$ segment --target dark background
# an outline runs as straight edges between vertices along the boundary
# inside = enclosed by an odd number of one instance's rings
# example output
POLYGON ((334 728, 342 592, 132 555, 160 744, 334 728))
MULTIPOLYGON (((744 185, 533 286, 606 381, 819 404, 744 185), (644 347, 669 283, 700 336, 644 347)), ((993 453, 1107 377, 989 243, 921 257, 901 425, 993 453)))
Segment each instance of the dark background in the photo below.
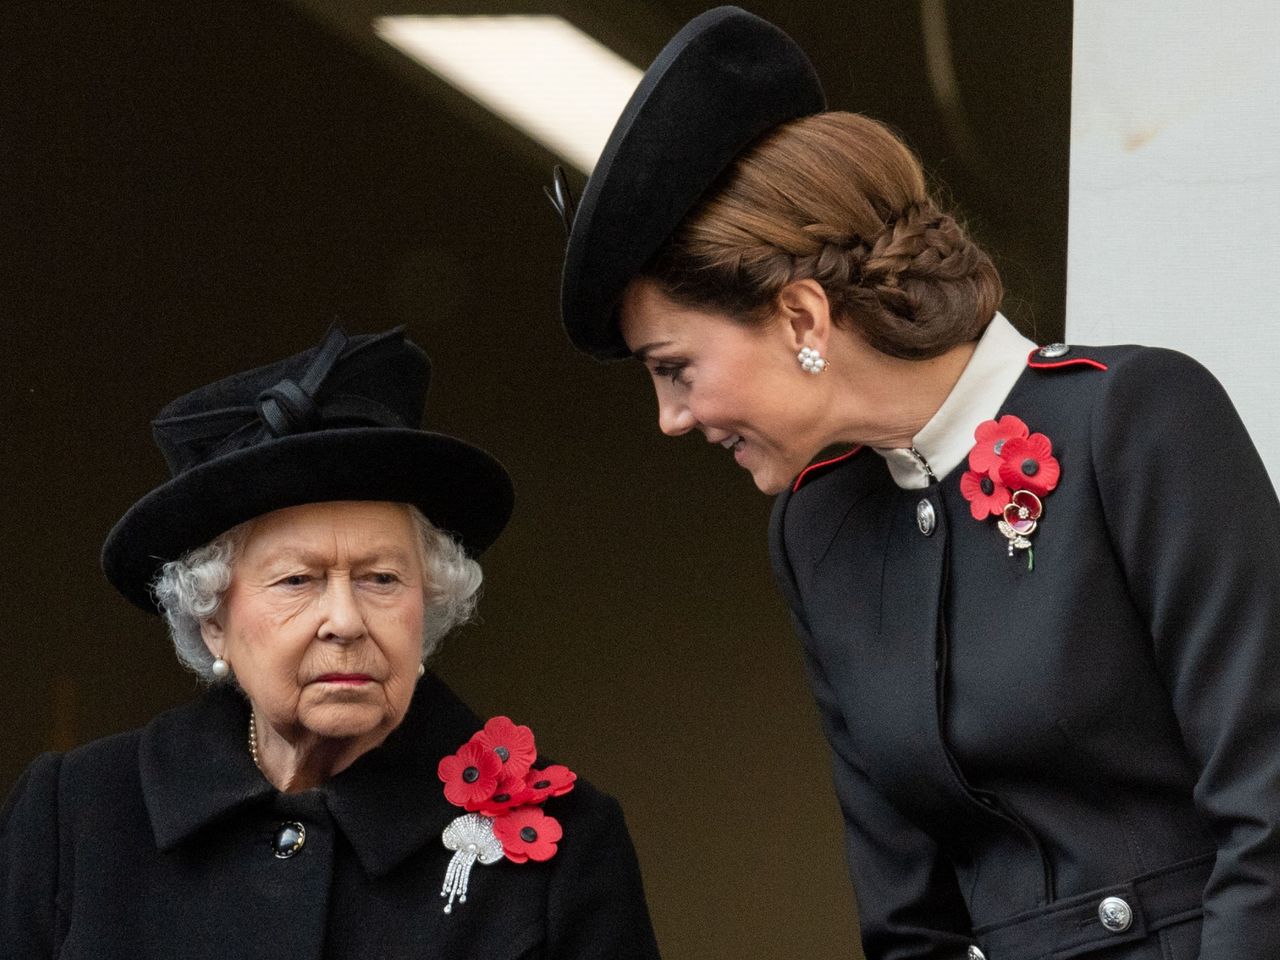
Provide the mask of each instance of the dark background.
MULTIPOLYGON (((600 366, 572 351, 558 325, 556 300, 563 231, 540 191, 554 159, 372 36, 371 17, 394 12, 559 12, 643 67, 702 2, 376 3, 365 0, 62 3, 21 0, 0 14, 0 290, 4 519, 0 535, 0 675, 6 695, 0 737, 0 793, 35 755, 136 726, 198 691, 173 658, 160 626, 114 595, 97 569, 98 545, 123 510, 164 477, 148 421, 167 400, 197 385, 312 345, 335 317, 356 333, 403 323, 435 360, 428 423, 493 450, 513 472, 520 500, 512 527, 484 559, 487 581, 481 621, 448 640, 436 667, 483 716, 504 712, 534 727, 542 747, 622 799, 641 857, 660 943, 671 957, 856 957, 856 930, 826 758, 795 645, 769 574, 763 536, 770 503, 718 447, 660 436, 645 375, 638 365, 600 366)), ((748 8, 782 25, 811 53, 834 108, 863 110, 891 123, 920 151, 931 174, 998 258, 1009 292, 1004 311, 1040 341, 1061 336, 1064 301, 1071 11, 1069 2, 758 2, 748 8), (961 109, 946 108, 930 85, 924 18, 941 15, 948 29, 961 109)))

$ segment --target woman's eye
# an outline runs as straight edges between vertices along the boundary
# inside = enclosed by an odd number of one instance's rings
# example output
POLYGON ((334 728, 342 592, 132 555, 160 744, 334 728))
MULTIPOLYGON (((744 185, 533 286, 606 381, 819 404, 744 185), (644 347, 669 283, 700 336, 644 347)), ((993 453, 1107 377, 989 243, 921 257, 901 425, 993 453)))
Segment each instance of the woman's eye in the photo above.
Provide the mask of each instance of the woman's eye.
POLYGON ((378 586, 388 586, 393 585, 399 582, 398 576, 392 573, 382 572, 378 572, 369 575, 368 579, 374 584, 378 586))
POLYGON ((311 577, 306 574, 295 574, 283 578, 277 582, 279 586, 298 587, 304 586, 311 581, 311 577))
POLYGON ((658 365, 653 368, 653 375, 658 378, 670 380, 673 384, 681 384, 685 382, 682 377, 685 367, 683 364, 672 364, 668 365, 658 365))

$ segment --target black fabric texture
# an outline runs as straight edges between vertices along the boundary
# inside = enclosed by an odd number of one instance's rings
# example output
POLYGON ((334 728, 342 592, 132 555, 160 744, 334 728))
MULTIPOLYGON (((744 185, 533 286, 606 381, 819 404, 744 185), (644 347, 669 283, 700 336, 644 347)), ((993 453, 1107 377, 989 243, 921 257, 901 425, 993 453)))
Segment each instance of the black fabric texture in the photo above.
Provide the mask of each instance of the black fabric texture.
POLYGON ((382 744, 316 790, 281 795, 261 776, 245 746, 249 707, 237 692, 223 687, 157 718, 148 727, 35 761, 16 786, 0 819, 0 958, 126 960, 258 958, 265 960, 345 960, 349 958, 432 958, 650 960, 658 956, 634 853, 618 803, 579 778, 572 793, 544 804, 565 830, 555 857, 543 863, 476 865, 466 900, 445 915, 440 891, 452 853, 440 841, 442 829, 463 812, 445 801, 435 765, 480 729, 481 721, 430 672, 420 683, 405 721, 382 744), (302 849, 289 860, 275 857, 271 839, 282 822, 301 822, 307 831, 302 849))
POLYGON ((1108 365, 1025 370, 1001 408, 1050 438, 1062 472, 1034 535, 1034 570, 1021 552, 1011 558, 992 518, 976 522, 958 486, 966 464, 922 490, 899 490, 881 458, 866 449, 778 498, 770 533, 775 573, 794 615, 832 756, 867 960, 951 960, 989 936, 1000 960, 1077 956, 1127 960, 1261 960, 1275 956, 1280 933, 1280 506, 1259 457, 1223 389, 1203 367, 1176 352, 1139 347, 1072 348, 1072 354, 1108 365), (1096 917, 1103 890, 1150 888, 1145 880, 1189 863, 1205 863, 1202 894, 1182 916, 1161 917, 1159 903, 1133 905, 1144 926, 1112 936, 1096 917), (1017 917, 1038 936, 1060 939, 1008 952, 1008 924, 1017 917), (929 537, 916 526, 916 506, 930 501, 938 523, 929 537), (1061 906, 1075 898, 1079 907, 1079 922, 1062 923, 1061 906))

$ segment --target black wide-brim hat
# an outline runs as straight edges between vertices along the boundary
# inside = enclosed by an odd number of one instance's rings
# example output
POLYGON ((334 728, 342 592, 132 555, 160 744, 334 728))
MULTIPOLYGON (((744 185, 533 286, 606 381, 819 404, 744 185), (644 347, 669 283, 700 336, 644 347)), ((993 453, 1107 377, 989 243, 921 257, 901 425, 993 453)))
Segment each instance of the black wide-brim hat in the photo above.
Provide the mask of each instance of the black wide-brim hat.
POLYGON ((152 430, 174 476, 133 505, 107 536, 101 562, 109 581, 131 602, 150 613, 157 610, 149 587, 164 563, 180 557, 243 522, 284 507, 331 501, 390 501, 415 505, 435 526, 456 536, 469 555, 477 556, 495 541, 510 517, 514 496, 509 475, 491 455, 452 436, 419 429, 430 376, 429 358, 398 329, 383 334, 348 337, 334 328, 320 345, 276 363, 235 374, 180 397, 160 411, 152 430))
POLYGON ((574 346, 600 359, 624 358, 629 352, 618 330, 616 310, 625 286, 639 274, 690 211, 737 156, 758 137, 781 123, 825 110, 825 96, 813 66, 798 45, 779 28, 739 8, 723 5, 694 18, 674 36, 649 67, 620 117, 586 185, 576 212, 562 179, 557 179, 557 205, 570 228, 560 296, 563 322, 574 346))

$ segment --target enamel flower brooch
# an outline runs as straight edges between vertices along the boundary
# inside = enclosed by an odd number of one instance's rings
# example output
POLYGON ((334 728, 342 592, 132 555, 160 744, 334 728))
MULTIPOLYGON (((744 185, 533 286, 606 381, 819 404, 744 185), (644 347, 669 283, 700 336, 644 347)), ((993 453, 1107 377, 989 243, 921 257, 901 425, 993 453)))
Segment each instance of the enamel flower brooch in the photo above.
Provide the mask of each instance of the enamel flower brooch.
POLYGON ((1052 445, 1048 437, 1039 433, 1032 434, 1022 420, 1012 415, 1006 415, 997 420, 986 420, 975 429, 975 444, 969 455, 969 469, 960 479, 961 491, 969 503, 972 516, 981 522, 991 516, 1000 517, 996 526, 1006 540, 1009 557, 1019 550, 1026 552, 1029 571, 1034 568, 1034 553, 1030 537, 1036 530, 1043 513, 1043 500, 1057 485, 1061 472, 1059 462, 1052 455, 1052 445))
POLYGON ((441 759, 437 770, 447 801, 468 811, 451 822, 441 836, 446 849, 454 851, 440 895, 448 898, 443 912, 451 914, 455 900, 466 903, 470 872, 477 861, 486 866, 505 858, 515 863, 549 860, 555 853, 563 831, 558 821, 542 812, 541 805, 546 799, 571 792, 577 775, 560 764, 534 769, 537 755, 533 731, 502 716, 493 718, 454 753, 441 759))

